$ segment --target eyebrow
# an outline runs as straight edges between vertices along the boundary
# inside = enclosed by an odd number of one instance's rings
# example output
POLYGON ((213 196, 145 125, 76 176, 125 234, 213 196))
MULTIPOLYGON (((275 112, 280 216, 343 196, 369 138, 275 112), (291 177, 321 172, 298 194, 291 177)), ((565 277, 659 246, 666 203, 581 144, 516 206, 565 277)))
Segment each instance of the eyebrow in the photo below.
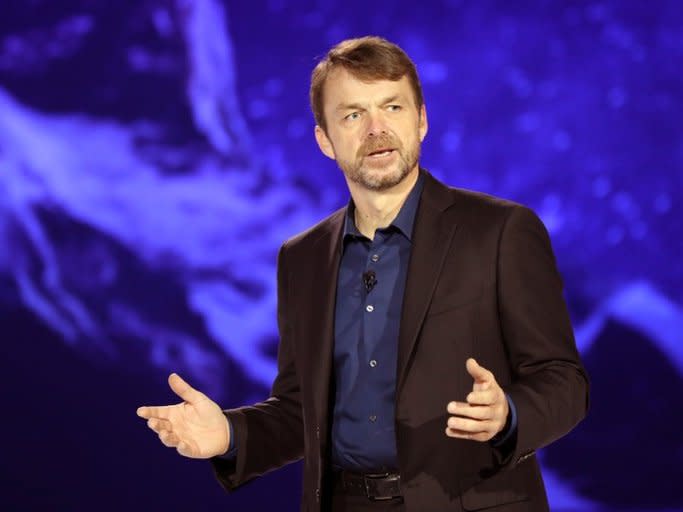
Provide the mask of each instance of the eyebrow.
MULTIPOLYGON (((349 104, 340 104, 336 107, 335 111, 356 110, 360 110, 364 109, 364 106, 358 103, 351 103, 349 104)), ((395 94, 385 98, 380 102, 381 105, 385 105, 393 102, 401 98, 399 94, 395 94)))

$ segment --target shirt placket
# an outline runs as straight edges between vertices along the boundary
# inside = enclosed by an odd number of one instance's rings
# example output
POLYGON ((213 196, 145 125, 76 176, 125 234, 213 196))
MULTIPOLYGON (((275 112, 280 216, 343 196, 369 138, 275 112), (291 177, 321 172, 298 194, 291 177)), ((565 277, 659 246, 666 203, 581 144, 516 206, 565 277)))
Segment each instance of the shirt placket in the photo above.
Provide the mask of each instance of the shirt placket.
MULTIPOLYGON (((381 336, 379 329, 379 315, 386 315, 386 304, 379 300, 377 286, 382 286, 381 277, 378 273, 378 265, 385 247, 386 238, 384 233, 377 231, 373 240, 369 245, 364 272, 364 276, 374 271, 375 282, 371 285, 363 287, 364 299, 363 337, 365 341, 367 359, 361 362, 364 366, 364 372, 369 376, 365 381, 370 383, 369 389, 373 392, 377 389, 374 381, 376 380, 374 373, 381 362, 376 357, 377 345, 381 336)), ((368 402, 367 419, 371 425, 378 425, 378 415, 380 407, 380 396, 374 396, 368 402)))

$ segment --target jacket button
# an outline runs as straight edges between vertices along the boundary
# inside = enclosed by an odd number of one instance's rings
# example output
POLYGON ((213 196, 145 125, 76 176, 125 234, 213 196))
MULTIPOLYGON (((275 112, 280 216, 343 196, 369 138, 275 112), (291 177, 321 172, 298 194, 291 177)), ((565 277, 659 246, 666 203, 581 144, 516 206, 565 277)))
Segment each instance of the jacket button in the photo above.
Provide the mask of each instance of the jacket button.
POLYGON ((315 491, 316 501, 319 501, 320 499, 320 489, 318 488, 317 487, 315 491))
POLYGON ((320 430, 317 426, 316 431, 316 438, 319 439, 320 437, 320 430))

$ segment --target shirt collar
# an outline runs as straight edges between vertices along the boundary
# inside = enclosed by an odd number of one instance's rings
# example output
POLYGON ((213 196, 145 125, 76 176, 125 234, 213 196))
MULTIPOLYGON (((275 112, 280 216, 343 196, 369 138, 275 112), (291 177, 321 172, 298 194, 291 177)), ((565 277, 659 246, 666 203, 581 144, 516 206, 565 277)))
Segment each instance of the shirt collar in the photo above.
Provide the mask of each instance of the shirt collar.
MULTIPOLYGON (((412 231, 421 193, 424 183, 424 177, 422 171, 420 171, 417 180, 400 209, 398 213, 390 225, 399 230, 409 241, 412 240, 412 231)), ((355 205, 352 198, 348 202, 344 225, 343 234, 343 241, 345 241, 351 236, 363 237, 363 236, 357 228, 354 219, 355 205)))

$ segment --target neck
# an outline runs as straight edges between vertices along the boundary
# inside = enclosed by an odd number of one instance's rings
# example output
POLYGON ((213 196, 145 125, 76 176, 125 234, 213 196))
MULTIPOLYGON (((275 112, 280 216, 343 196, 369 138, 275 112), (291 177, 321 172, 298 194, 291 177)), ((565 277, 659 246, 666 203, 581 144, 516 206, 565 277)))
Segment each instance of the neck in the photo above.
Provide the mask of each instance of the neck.
POLYGON ((407 175, 403 181, 391 188, 379 191, 369 190, 354 182, 347 182, 355 207, 355 221, 357 229, 365 236, 373 240, 376 229, 388 227, 395 218, 417 180, 419 173, 419 166, 416 167, 407 175))

